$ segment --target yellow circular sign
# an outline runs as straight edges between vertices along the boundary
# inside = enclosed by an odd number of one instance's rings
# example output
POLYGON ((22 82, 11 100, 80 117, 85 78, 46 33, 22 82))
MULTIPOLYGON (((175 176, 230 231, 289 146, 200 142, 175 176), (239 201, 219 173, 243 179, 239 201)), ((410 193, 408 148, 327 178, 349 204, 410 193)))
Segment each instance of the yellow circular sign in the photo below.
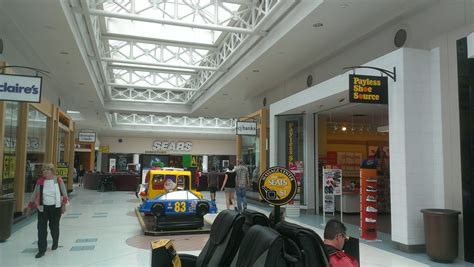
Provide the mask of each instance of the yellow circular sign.
POLYGON ((296 193, 297 185, 295 177, 293 173, 289 170, 283 167, 280 167, 272 167, 268 169, 263 172, 259 179, 259 192, 261 197, 267 202, 274 205, 284 205, 291 201, 295 197, 296 193))

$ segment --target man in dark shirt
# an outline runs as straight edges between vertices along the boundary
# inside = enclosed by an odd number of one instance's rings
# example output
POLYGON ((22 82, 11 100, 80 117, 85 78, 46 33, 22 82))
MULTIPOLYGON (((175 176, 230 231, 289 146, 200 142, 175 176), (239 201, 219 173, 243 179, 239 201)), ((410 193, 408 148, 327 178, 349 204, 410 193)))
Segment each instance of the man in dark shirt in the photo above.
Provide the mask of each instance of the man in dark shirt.
POLYGON ((210 195, 211 201, 215 202, 217 188, 218 182, 218 174, 215 169, 212 165, 211 170, 208 174, 208 184, 210 192, 210 195))
POLYGON ((327 222, 324 232, 324 241, 326 250, 329 256, 330 264, 331 266, 350 267, 358 267, 358 263, 356 259, 346 253, 342 249, 346 240, 350 238, 346 234, 346 228, 343 223, 335 219, 332 219, 327 222))

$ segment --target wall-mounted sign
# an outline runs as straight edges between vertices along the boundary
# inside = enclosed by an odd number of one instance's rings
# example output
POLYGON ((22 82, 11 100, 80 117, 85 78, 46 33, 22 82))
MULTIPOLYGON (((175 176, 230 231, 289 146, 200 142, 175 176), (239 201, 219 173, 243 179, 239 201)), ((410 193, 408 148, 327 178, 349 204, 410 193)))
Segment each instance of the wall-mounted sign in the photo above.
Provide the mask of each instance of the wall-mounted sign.
POLYGON ((96 133, 94 132, 79 132, 79 142, 88 142, 92 143, 96 142, 96 133))
POLYGON ((270 204, 277 205, 277 206, 284 205, 293 200, 296 194, 297 184, 295 176, 291 171, 285 168, 276 166, 278 167, 272 167, 264 171, 260 177, 258 184, 260 196, 267 202, 270 204))
POLYGON ((167 151, 188 152, 192 150, 192 142, 186 141, 169 141, 155 140, 153 143, 152 149, 156 151, 167 151))
POLYGON ((30 102, 37 103, 41 102, 41 93, 42 79, 41 77, 29 76, 14 75, 0 74, 0 100, 16 101, 23 102, 30 102))
POLYGON ((245 121, 237 121, 236 124, 236 134, 239 135, 250 135, 254 136, 257 135, 257 122, 245 121))
POLYGON ((107 145, 102 145, 100 146, 99 147, 99 151, 102 153, 109 153, 109 146, 107 145))
POLYGON ((375 76, 359 75, 355 75, 351 74, 349 77, 349 102, 354 103, 386 104, 388 104, 388 81, 387 77, 375 76))

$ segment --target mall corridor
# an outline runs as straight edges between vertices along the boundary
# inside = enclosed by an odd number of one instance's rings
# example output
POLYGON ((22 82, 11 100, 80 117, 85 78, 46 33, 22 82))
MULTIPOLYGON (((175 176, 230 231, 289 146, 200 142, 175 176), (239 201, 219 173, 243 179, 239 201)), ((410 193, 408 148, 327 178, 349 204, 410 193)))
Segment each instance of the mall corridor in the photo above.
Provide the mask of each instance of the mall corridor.
MULTIPOLYGON (((51 239, 48 235, 48 250, 43 258, 37 259, 33 256, 37 253, 36 236, 36 214, 14 225, 14 232, 7 242, 0 243, 0 266, 150 266, 151 258, 150 241, 165 238, 173 239, 179 252, 184 252, 197 255, 208 239, 209 234, 166 236, 168 237, 144 236, 134 210, 138 205, 138 200, 133 192, 99 192, 75 187, 68 211, 61 217, 59 249, 51 252, 51 239)), ((430 262, 425 254, 405 254, 392 248, 383 241, 368 243, 360 243, 360 250, 361 266, 437 266, 430 262)), ((297 218, 287 218, 287 220, 313 229, 322 237, 321 217, 314 215, 303 215, 297 218)), ((255 204, 248 207, 268 214, 270 209, 267 205, 255 204)), ((223 192, 219 192, 217 197, 218 209, 225 208, 223 192)), ((350 235, 355 236, 357 229, 348 225, 348 231, 350 235)), ((216 215, 206 215, 206 221, 212 222, 216 215)), ((451 266, 465 266, 456 263, 451 266)), ((206 198, 208 192, 202 192, 206 198)))

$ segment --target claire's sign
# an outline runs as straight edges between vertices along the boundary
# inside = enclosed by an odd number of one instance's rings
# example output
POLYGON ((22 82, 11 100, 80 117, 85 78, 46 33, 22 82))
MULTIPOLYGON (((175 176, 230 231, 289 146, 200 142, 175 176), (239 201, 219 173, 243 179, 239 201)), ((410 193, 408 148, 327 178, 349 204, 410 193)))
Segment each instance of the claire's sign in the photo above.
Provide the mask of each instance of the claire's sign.
POLYGON ((388 81, 387 77, 375 76, 359 75, 355 75, 351 74, 349 77, 349 102, 354 103, 384 104, 388 104, 388 81))
POLYGON ((0 100, 37 103, 41 102, 41 92, 42 78, 40 77, 30 76, 14 75, 0 74, 0 100))
POLYGON ((291 201, 295 197, 297 189, 297 184, 294 173, 289 170, 285 168, 276 166, 278 167, 272 167, 264 171, 260 177, 258 184, 260 196, 267 202, 277 206, 284 205, 291 201))

